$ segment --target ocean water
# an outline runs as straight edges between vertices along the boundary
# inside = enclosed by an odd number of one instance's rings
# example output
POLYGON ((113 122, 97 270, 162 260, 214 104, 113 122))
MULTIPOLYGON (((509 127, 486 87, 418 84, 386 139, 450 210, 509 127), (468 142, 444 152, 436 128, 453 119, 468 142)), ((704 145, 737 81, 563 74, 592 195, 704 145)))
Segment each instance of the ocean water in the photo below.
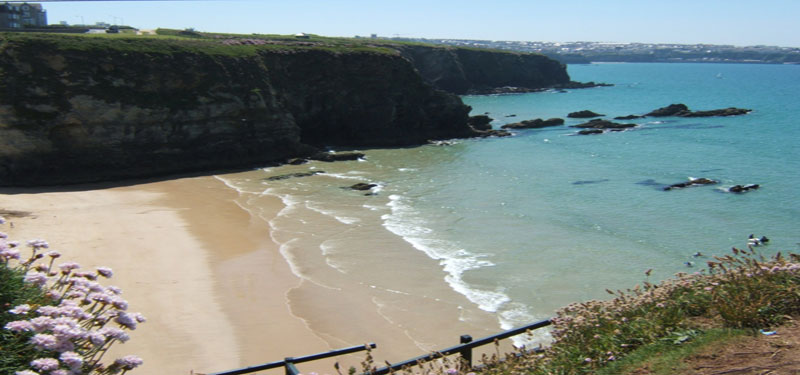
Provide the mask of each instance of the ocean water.
POLYGON ((568 119, 565 127, 514 131, 514 137, 458 140, 453 145, 367 150, 364 160, 332 163, 315 162, 216 176, 241 194, 240 204, 272 228, 273 239, 297 275, 316 285, 339 290, 357 284, 384 292, 371 299, 386 319, 406 327, 406 333, 423 348, 436 344, 420 321, 425 317, 408 315, 407 304, 426 299, 459 307, 459 321, 494 332, 552 316, 555 310, 570 303, 607 296, 604 289, 629 288, 645 280, 658 281, 679 272, 696 271, 710 258, 691 256, 698 251, 708 256, 726 254, 732 246, 744 247, 749 234, 766 235, 772 240, 762 251, 800 251, 800 119, 800 65, 675 64, 594 64, 569 66, 572 80, 610 83, 615 86, 557 92, 463 97, 474 114, 489 113, 495 127, 525 119, 565 117, 570 112, 587 109, 613 117, 646 112, 678 102, 697 110, 737 107, 754 109, 748 116, 697 118, 647 118, 633 121, 641 126, 622 132, 577 137, 569 126, 585 121, 568 119), (665 185, 686 181, 689 177, 705 177, 721 181, 718 185, 663 191, 665 185), (259 209, 263 197, 280 197, 287 206, 278 216, 268 216, 259 209), (760 184, 762 188, 743 194, 727 193, 725 188, 738 184, 760 184), (267 177, 310 170, 324 173, 269 182, 267 177), (359 182, 379 184, 369 195, 346 187, 359 182))

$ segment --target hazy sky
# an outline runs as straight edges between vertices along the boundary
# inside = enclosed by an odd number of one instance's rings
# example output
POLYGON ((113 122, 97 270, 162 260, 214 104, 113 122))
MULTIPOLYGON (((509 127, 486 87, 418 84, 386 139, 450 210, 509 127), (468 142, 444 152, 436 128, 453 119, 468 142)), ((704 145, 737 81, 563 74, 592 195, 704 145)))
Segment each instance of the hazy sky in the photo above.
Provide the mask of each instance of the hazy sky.
POLYGON ((66 20, 69 24, 104 22, 123 23, 140 28, 194 28, 200 31, 290 34, 302 32, 331 36, 369 35, 438 38, 531 41, 583 41, 755 45, 759 44, 800 47, 800 0, 508 0, 479 1, 431 0, 392 1, 372 0, 221 0, 200 1, 186 0, 182 1, 89 1, 44 3, 50 24, 66 20))

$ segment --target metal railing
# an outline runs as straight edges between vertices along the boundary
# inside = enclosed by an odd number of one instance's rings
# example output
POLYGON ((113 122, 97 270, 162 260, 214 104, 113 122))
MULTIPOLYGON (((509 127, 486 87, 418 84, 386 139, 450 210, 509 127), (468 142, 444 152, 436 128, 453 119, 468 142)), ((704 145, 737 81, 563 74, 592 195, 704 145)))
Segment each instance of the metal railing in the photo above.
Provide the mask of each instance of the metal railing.
MULTIPOLYGON (((472 351, 474 348, 494 343, 495 341, 522 334, 526 332, 551 325, 551 321, 547 319, 476 340, 469 335, 461 335, 460 344, 455 346, 393 364, 381 368, 377 368, 361 375, 384 375, 397 370, 414 366, 451 355, 459 354, 468 366, 472 368, 473 355, 472 351)), ((301 374, 295 365, 296 364, 317 360, 376 348, 376 344, 372 343, 365 345, 357 346, 301 357, 288 357, 283 360, 239 369, 208 374, 206 375, 235 375, 248 374, 260 371, 284 367, 286 375, 296 375, 301 374)))
POLYGON ((548 326, 552 324, 550 320, 544 320, 489 336, 474 341, 470 335, 461 335, 460 340, 461 344, 429 354, 421 356, 380 368, 365 374, 378 375, 383 375, 407 367, 413 366, 455 354, 460 354, 468 366, 472 368, 472 349, 492 343, 499 340, 525 333, 529 331, 548 326))
POLYGON ((286 375, 296 375, 300 373, 294 364, 307 362, 347 354, 353 353, 370 349, 376 348, 376 343, 370 343, 366 345, 355 346, 301 357, 288 357, 281 361, 272 362, 254 366, 232 370, 208 374, 206 375, 234 375, 249 374, 255 372, 281 367, 285 367, 285 371, 286 375))

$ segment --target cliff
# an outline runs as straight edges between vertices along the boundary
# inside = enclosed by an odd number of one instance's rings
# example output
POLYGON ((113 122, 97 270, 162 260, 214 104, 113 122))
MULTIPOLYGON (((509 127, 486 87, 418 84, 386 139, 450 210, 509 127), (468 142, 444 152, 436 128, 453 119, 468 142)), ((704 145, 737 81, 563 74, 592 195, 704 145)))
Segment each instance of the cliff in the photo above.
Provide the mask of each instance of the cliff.
MULTIPOLYGON (((344 46, 330 44, 249 42, 222 40, 30 34, 0 34, 0 186, 44 185, 146 177, 184 172, 255 166, 313 153, 324 147, 398 146, 420 144, 432 139, 476 136, 480 133, 467 124, 469 108, 455 95, 432 88, 419 74, 431 71, 433 56, 417 69, 395 49, 366 46, 344 46)), ((481 75, 464 73, 465 80, 481 75)), ((469 56, 462 66, 473 66, 469 56)), ((427 53, 414 54, 415 62, 427 53)), ((458 86, 437 84, 445 89, 458 86)))
POLYGON ((397 48, 404 57, 411 61, 424 79, 439 89, 458 94, 479 94, 491 92, 495 89, 505 87, 519 87, 529 89, 540 89, 569 83, 570 79, 563 64, 542 55, 526 53, 436 46, 398 45, 397 48))

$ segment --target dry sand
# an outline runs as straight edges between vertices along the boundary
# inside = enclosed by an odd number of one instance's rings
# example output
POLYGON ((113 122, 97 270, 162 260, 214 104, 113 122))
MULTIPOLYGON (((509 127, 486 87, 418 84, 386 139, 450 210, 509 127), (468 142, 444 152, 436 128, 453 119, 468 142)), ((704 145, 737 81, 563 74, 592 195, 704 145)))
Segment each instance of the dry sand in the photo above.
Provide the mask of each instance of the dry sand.
MULTIPOLYGON (((105 266, 114 269, 114 276, 108 283, 122 288, 131 310, 143 313, 149 320, 132 333, 130 341, 115 348, 115 355, 137 354, 146 361, 136 374, 181 374, 213 372, 278 360, 288 356, 307 354, 328 350, 328 345, 307 328, 303 320, 291 315, 286 302, 286 292, 301 282, 290 271, 263 227, 251 225, 250 216, 235 203, 237 193, 212 177, 199 177, 113 188, 37 193, 20 189, 0 191, 0 209, 30 212, 29 217, 6 217, 15 227, 6 224, 3 229, 13 239, 23 241, 40 238, 49 241, 52 249, 61 251, 63 261, 77 261, 85 268, 105 266)), ((275 213, 282 208, 281 201, 275 200, 275 213)))

